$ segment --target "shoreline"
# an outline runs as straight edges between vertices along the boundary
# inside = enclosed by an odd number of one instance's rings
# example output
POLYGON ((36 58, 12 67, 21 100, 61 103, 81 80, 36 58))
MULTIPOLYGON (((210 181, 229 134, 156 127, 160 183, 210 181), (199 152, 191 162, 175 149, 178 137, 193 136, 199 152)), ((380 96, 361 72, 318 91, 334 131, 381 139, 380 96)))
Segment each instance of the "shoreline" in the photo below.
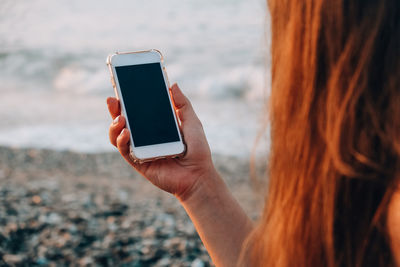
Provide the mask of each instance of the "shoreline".
MULTIPOLYGON (((127 174, 127 172, 132 173, 132 169, 122 158, 116 150, 112 152, 80 152, 69 150, 56 150, 44 148, 24 148, 5 146, 0 145, 0 167, 8 169, 17 169, 25 171, 32 171, 43 170, 47 171, 56 170, 62 171, 77 175, 90 174, 111 175, 112 177, 116 176, 112 168, 118 167, 121 168, 122 176, 127 174)), ((230 163, 234 163, 236 169, 241 168, 240 174, 247 175, 249 171, 249 159, 242 156, 231 156, 213 153, 213 160, 216 167, 221 168, 222 172, 228 171, 238 178, 233 169, 229 167, 230 163)))

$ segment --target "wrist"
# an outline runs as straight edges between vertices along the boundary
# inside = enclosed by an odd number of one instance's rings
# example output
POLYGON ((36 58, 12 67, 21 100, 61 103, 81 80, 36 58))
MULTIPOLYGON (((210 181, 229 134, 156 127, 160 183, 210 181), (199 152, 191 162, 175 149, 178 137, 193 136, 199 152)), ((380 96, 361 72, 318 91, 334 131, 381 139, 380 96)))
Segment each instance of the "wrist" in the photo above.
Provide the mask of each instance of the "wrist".
POLYGON ((179 198, 182 205, 191 219, 202 241, 216 266, 236 266, 243 245, 246 239, 253 229, 253 225, 251 221, 230 192, 228 188, 216 171, 201 179, 198 179, 199 183, 186 198, 179 198))
POLYGON ((227 190, 226 186, 224 182, 218 173, 213 166, 211 170, 198 177, 191 187, 181 194, 176 196, 183 206, 190 205, 200 205, 204 203, 208 203, 212 199, 216 198, 227 190))

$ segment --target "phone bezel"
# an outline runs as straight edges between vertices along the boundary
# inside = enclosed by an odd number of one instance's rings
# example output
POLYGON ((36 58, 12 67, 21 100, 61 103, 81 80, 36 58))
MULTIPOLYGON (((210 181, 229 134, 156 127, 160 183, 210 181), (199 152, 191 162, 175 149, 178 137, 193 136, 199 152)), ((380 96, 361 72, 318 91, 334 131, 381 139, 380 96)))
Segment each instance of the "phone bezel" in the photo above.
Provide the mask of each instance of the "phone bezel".
POLYGON ((126 119, 126 126, 130 132, 130 154, 135 161, 144 162, 154 160, 161 158, 175 157, 183 155, 185 151, 185 145, 182 136, 180 126, 180 122, 177 116, 176 111, 171 96, 169 88, 170 88, 169 82, 163 62, 163 56, 158 50, 152 49, 153 50, 134 52, 118 52, 108 57, 107 61, 111 74, 111 79, 117 99, 119 99, 122 112, 126 119), (161 68, 168 96, 171 109, 174 115, 175 124, 179 137, 180 141, 144 146, 136 147, 133 140, 131 126, 130 126, 121 92, 120 86, 117 77, 115 67, 134 65, 147 64, 149 63, 159 63, 161 68))

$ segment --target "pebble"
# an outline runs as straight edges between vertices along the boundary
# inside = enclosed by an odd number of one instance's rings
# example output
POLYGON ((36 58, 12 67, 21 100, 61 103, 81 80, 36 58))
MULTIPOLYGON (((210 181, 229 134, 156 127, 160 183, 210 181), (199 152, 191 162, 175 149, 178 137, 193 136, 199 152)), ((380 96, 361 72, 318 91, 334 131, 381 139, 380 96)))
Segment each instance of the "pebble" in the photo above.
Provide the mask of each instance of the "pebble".
POLYGON ((198 259, 196 259, 192 262, 191 267, 205 267, 205 263, 200 259, 196 258, 198 259))
POLYGON ((38 204, 42 201, 41 200, 40 196, 36 195, 32 197, 32 201, 34 204, 38 204))
POLYGON ((6 254, 4 255, 3 256, 3 260, 8 264, 18 264, 22 263, 23 259, 23 256, 21 255, 6 254))

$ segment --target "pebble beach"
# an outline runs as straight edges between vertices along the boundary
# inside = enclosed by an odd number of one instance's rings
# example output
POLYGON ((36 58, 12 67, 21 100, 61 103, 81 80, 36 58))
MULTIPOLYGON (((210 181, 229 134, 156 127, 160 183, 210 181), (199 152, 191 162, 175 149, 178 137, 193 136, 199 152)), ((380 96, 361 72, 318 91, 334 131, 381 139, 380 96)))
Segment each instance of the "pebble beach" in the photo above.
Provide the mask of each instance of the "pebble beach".
MULTIPOLYGON (((0 147, 0 266, 189 266, 194 267, 213 266, 210 258, 185 211, 173 196, 156 188, 136 172, 116 153, 110 152, 93 154, 37 149, 23 149, 0 147)), ((249 164, 241 159, 232 157, 213 155, 215 165, 236 197, 250 217, 256 219, 261 211, 260 197, 255 194, 249 178, 249 164)))

